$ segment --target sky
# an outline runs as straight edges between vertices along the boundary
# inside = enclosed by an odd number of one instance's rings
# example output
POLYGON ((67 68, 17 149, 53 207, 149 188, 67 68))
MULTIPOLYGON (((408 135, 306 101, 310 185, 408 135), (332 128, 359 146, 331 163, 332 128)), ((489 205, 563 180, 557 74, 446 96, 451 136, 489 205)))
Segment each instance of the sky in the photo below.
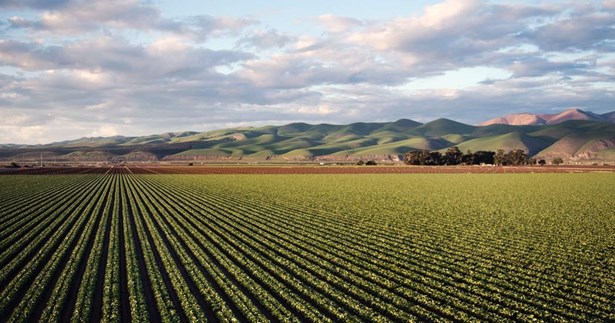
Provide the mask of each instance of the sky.
POLYGON ((615 110, 615 0, 575 1, 452 0, 444 1, 359 0, 351 1, 297 0, 293 1, 129 0, 0 0, 0 143, 38 144, 87 137, 123 135, 134 136, 180 131, 205 131, 231 127, 279 125, 295 122, 345 124, 353 122, 384 122, 406 118, 421 122, 447 118, 471 124, 512 113, 556 113, 573 107, 601 114, 615 110))

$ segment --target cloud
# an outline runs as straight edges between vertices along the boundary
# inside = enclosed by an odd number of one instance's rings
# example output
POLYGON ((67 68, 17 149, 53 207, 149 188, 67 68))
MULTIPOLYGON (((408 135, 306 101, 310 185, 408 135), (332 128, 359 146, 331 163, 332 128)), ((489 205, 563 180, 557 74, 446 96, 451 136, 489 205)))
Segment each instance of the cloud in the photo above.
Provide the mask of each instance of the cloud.
POLYGON ((211 37, 219 37, 227 35, 238 35, 244 28, 258 23, 254 19, 246 18, 224 17, 214 17, 206 15, 198 15, 196 16, 188 17, 181 19, 159 19, 159 21, 151 26, 151 29, 170 33, 196 41, 201 42, 211 37))
POLYGON ((335 16, 330 14, 326 14, 318 17, 318 21, 326 27, 329 32, 334 33, 340 33, 349 31, 357 27, 364 25, 363 21, 353 18, 349 17, 345 17, 335 16))
POLYGON ((13 66, 26 70, 36 71, 63 70, 90 70, 91 74, 97 74, 112 72, 116 80, 120 80, 124 77, 138 78, 150 81, 152 77, 163 77, 199 75, 203 73, 211 73, 215 66, 231 64, 251 58, 254 56, 243 51, 219 50, 212 50, 193 46, 176 37, 165 37, 159 38, 146 45, 130 43, 125 39, 119 37, 100 36, 91 39, 67 43, 63 46, 52 45, 47 47, 44 43, 11 41, 0 40, 0 65, 13 66))
POLYGON ((16 16, 14 16, 7 19, 9 25, 10 25, 15 28, 29 28, 33 26, 32 22, 22 17, 16 16))
POLYGON ((46 126, 47 120, 47 116, 43 116, 16 111, 12 110, 0 109, 0 118, 2 121, 0 124, 0 137, 4 139, 4 143, 21 142, 30 142, 40 140, 49 130, 46 126))
POLYGON ((236 42, 241 47, 251 47, 259 49, 279 48, 283 48, 292 41, 293 41, 293 37, 280 33, 275 30, 269 30, 253 29, 249 34, 245 35, 236 42))
POLYGON ((603 11, 594 9, 596 7, 586 4, 584 5, 577 5, 571 13, 557 17, 554 21, 524 33, 523 36, 535 43, 542 49, 550 51, 574 51, 592 49, 611 52, 615 50, 615 27, 615 8, 603 11))
POLYGON ((577 2, 544 2, 533 4, 527 2, 450 0, 426 7, 423 11, 403 16, 391 10, 391 18, 378 20, 323 13, 304 18, 301 23, 313 29, 307 32, 251 17, 214 16, 205 14, 168 18, 155 2, 147 1, 0 1, 0 8, 7 8, 0 39, 0 119, 1 141, 22 142, 39 142, 105 134, 135 135, 169 131, 204 130, 227 125, 281 123, 296 121, 341 123, 375 120, 383 121, 406 118, 428 121, 442 116, 472 123, 511 112, 542 112, 574 106, 597 112, 611 111, 615 100, 614 81, 615 8, 612 0, 590 5, 577 2), (437 86, 423 88, 411 86, 426 80, 439 80, 437 86), (471 82, 454 80, 471 71, 471 82), (495 76, 483 71, 500 71, 495 76))
POLYGON ((555 73, 563 76, 587 73, 588 69, 594 66, 595 62, 591 61, 586 61, 554 62, 544 58, 534 57, 530 57, 526 59, 513 62, 510 66, 510 69, 513 73, 513 77, 537 77, 555 73))
POLYGON ((12 3, 4 4, 8 7, 30 7, 36 9, 45 9, 37 19, 29 19, 19 16, 15 16, 8 19, 9 25, 13 28, 27 29, 39 33, 61 37, 65 35, 79 35, 89 32, 132 29, 142 31, 171 33, 202 42, 209 37, 218 37, 223 35, 236 33, 248 26, 257 23, 253 19, 238 17, 214 17, 206 15, 198 15, 174 19, 163 17, 159 9, 150 2, 135 0, 93 0, 91 1, 65 1, 52 6, 51 2, 46 5, 33 2, 18 6, 12 3))
POLYGON ((596 11, 595 8, 581 7, 573 11, 573 17, 557 19, 562 13, 562 9, 553 6, 487 5, 472 1, 449 1, 427 8, 421 17, 398 18, 386 23, 373 25, 363 31, 354 34, 349 38, 356 43, 369 44, 376 50, 384 52, 394 51, 408 55, 411 59, 404 61, 414 67, 414 71, 427 73, 431 71, 447 70, 463 67, 483 65, 497 66, 503 61, 497 58, 507 56, 497 51, 510 47, 534 45, 547 51, 582 50, 600 49, 609 50, 612 45, 615 31, 612 26, 615 15, 611 12, 596 11))
POLYGON ((29 28, 36 31, 57 34, 78 34, 90 30, 94 30, 103 26, 107 28, 123 28, 150 29, 162 19, 159 10, 154 6, 135 0, 113 0, 107 1, 95 0, 93 1, 65 1, 56 3, 50 2, 39 5, 34 1, 23 5, 36 9, 45 9, 37 20, 28 20, 22 17, 18 17, 10 22, 13 27, 29 28))
POLYGON ((71 0, 0 0, 0 7, 11 8, 16 8, 21 9, 25 8, 44 9, 55 9, 60 8, 71 2, 71 0))
POLYGON ((115 136, 119 134, 118 130, 115 126, 106 124, 102 125, 95 130, 95 131, 90 134, 90 136, 95 137, 104 137, 115 136))
POLYGON ((475 1, 457 0, 450 0, 426 8, 423 15, 418 17, 400 17, 384 23, 373 24, 364 30, 354 34, 349 38, 354 42, 360 44, 367 44, 378 50, 384 51, 391 50, 396 50, 404 52, 422 52, 430 48, 439 49, 444 42, 451 46, 450 41, 468 31, 467 27, 477 20, 471 17, 477 13, 478 5, 475 1))

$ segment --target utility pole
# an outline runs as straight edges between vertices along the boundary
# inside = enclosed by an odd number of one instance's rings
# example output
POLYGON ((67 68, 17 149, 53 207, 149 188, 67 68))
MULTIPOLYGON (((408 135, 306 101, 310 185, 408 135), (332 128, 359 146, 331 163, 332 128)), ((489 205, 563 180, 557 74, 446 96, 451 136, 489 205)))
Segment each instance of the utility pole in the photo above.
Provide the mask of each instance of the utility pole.
POLYGON ((43 154, 41 151, 40 156, 40 167, 43 167, 43 154))

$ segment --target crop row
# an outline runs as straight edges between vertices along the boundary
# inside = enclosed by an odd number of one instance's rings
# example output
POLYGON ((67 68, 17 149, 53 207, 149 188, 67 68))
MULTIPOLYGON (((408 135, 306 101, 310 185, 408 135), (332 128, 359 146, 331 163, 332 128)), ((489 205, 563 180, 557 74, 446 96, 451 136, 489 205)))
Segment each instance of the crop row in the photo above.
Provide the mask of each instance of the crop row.
MULTIPOLYGON (((531 294, 523 293, 523 287, 516 287, 512 284, 524 283, 525 276, 511 284, 501 277, 497 277, 490 272, 497 269, 485 259, 486 266, 492 267, 481 274, 480 268, 467 268, 463 262, 457 263, 448 259, 449 255, 437 257, 444 252, 423 244, 420 249, 410 250, 406 253, 402 253, 387 246, 395 237, 387 237, 384 243, 373 242, 363 248, 354 238, 363 233, 355 228, 346 231, 342 223, 328 223, 317 225, 312 232, 309 227, 320 222, 312 216, 312 220, 302 222, 294 228, 295 232, 289 231, 272 236, 272 243, 280 242, 284 245, 292 245, 294 240, 299 248, 312 245, 314 249, 319 249, 315 256, 322 258, 313 260, 323 266, 322 257, 330 257, 335 260, 348 253, 347 263, 354 263, 358 266, 347 265, 350 273, 362 272, 360 266, 367 264, 389 262, 385 265, 362 268, 366 276, 373 275, 376 283, 385 281, 386 277, 391 275, 390 268, 403 268, 397 282, 414 278, 422 282, 435 282, 436 286, 409 284, 407 288, 422 290, 429 297, 437 296, 439 291, 443 292, 441 302, 447 302, 459 298, 459 309, 450 311, 456 315, 464 315, 459 310, 469 311, 475 315, 481 315, 485 308, 502 308, 502 315, 526 315, 559 316, 563 318, 570 317, 571 308, 560 310, 540 303, 540 294, 531 294), (476 303, 477 299, 485 303, 474 304, 480 309, 467 309, 468 304, 476 303), (472 284, 462 282, 471 270, 474 277, 467 278, 472 284), (487 282, 486 290, 482 290, 476 282, 487 282), (323 248, 314 243, 320 240, 327 244, 323 248), (505 297, 501 301, 493 303, 493 297, 505 297), (344 238, 330 242, 333 237, 338 237, 343 234, 344 238), (378 258, 371 257, 372 254, 380 254, 378 258), (410 273, 414 273, 416 277, 406 276, 410 273), (294 237, 285 241, 284 236, 294 237), (459 291, 465 291, 465 294, 457 295, 459 291), (521 294, 515 290, 521 288, 521 294), (515 309, 520 312, 514 314, 515 309)), ((212 194, 206 194, 206 199, 215 205, 227 205, 237 211, 224 211, 228 214, 238 214, 225 227, 230 227, 253 218, 254 213, 261 213, 261 230, 254 231, 258 226, 252 222, 245 226, 253 232, 245 232, 244 236, 257 236, 262 240, 265 235, 264 231, 280 231, 292 218, 289 213, 299 214, 296 210, 285 213, 279 208, 269 208, 264 205, 258 208, 248 205, 242 208, 240 202, 233 201, 232 197, 225 198, 217 197, 212 194)), ((340 270, 344 265, 338 261, 331 266, 331 270, 340 270)), ((603 311, 607 311, 608 301, 601 306, 603 311)), ((447 309, 445 305, 437 304, 438 310, 447 309)), ((225 221, 224 217, 211 220, 216 222, 225 221)), ((298 254, 301 260, 307 257, 306 253, 298 254)), ((596 309, 583 309, 590 313, 596 309)), ((396 289, 403 289, 404 285, 400 285, 396 289)), ((411 294, 405 294, 404 297, 411 297, 411 294)), ((580 306, 573 304, 575 310, 580 306)), ((354 280, 355 285, 361 280, 354 280)), ((182 190, 178 186, 174 190, 182 190)), ((508 268, 502 268, 503 273, 508 268)))
MULTIPOLYGON (((375 181, 382 192, 365 196, 363 191, 326 197, 331 191, 309 191, 322 186, 321 177, 265 176, 188 176, 140 175, 121 167, 98 175, 44 176, 1 176, 0 201, 0 321, 212 321, 306 321, 319 322, 350 321, 481 320, 486 321, 543 320, 566 321, 613 320, 613 268, 603 261, 613 258, 612 242, 587 238, 583 244, 575 243, 584 236, 554 225, 553 231, 540 231, 529 216, 526 224, 515 224, 510 218, 523 219, 523 215, 513 210, 498 210, 487 200, 474 210, 477 215, 465 210, 456 219, 454 203, 480 194, 459 194, 440 185, 423 185, 425 192, 413 191, 419 197, 441 192, 449 197, 432 204, 418 199, 412 208, 398 203, 406 198, 384 185, 386 178, 343 176, 337 184, 375 181), (291 179, 305 191, 280 184, 291 179), (383 190, 397 199, 388 199, 383 190), (557 231, 562 239, 551 237, 557 231)), ((578 232, 613 232, 605 206, 594 206, 595 219, 559 215, 564 223, 575 226, 578 232)), ((583 212, 583 199, 572 201, 568 207, 583 212)), ((532 201, 519 195, 520 207, 532 208, 532 201)), ((557 207, 557 199, 545 192, 545 201, 557 207)), ((592 198, 588 188, 574 195, 592 198)), ((495 201, 507 203, 503 196, 493 195, 495 201)), ((606 184, 597 179, 595 186, 606 184)))

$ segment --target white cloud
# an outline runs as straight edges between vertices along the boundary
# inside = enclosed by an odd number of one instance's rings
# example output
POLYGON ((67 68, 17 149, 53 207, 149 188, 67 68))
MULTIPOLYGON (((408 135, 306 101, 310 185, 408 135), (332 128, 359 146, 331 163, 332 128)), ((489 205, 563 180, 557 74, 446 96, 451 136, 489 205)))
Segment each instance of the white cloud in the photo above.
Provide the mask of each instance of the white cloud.
POLYGON ((294 39, 288 35, 282 34, 275 30, 270 30, 254 29, 249 32, 249 34, 244 36, 237 41, 238 45, 252 47, 260 49, 279 48, 283 48, 294 39))
POLYGON ((45 137, 50 130, 42 126, 36 125, 29 125, 17 127, 13 126, 0 125, 0 136, 3 140, 4 143, 42 143, 46 142, 50 139, 45 137))
POLYGON ((193 16, 169 18, 151 1, 73 1, 50 0, 44 1, 0 1, 0 8, 9 8, 0 27, 0 115, 39 116, 21 120, 4 118, 0 123, 2 141, 33 142, 109 134, 129 135, 213 127, 217 125, 279 123, 291 121, 344 122, 405 118, 448 117, 477 123, 494 114, 564 108, 573 105, 597 112, 613 110, 614 87, 615 6, 612 1, 603 1, 601 5, 552 1, 535 4, 528 2, 450 0, 426 7, 423 11, 400 16, 403 10, 391 11, 391 19, 375 20, 325 13, 306 18, 300 23, 309 24, 318 32, 299 33, 294 29, 249 17, 213 16, 196 12, 193 16))
POLYGON ((427 51, 431 54, 430 46, 437 50, 444 49, 445 45, 453 45, 449 43, 454 39, 460 39, 464 33, 475 31, 467 28, 476 23, 476 16, 481 16, 479 4, 475 1, 459 0, 450 0, 426 8, 424 13, 420 16, 394 18, 390 21, 371 25, 366 30, 355 33, 349 39, 355 43, 371 46, 380 51, 397 50, 407 52, 423 52, 427 51))
POLYGON ((466 14, 475 13, 479 5, 479 2, 474 0, 447 0, 443 2, 426 7, 423 16, 412 22, 411 24, 415 26, 422 26, 428 28, 441 28, 456 21, 454 20, 465 15, 465 19, 472 19, 466 14))
POLYGON ((336 33, 340 33, 349 31, 364 24, 361 20, 349 17, 342 17, 336 16, 329 14, 325 14, 318 17, 318 21, 326 27, 329 32, 336 33))
POLYGON ((104 137, 115 136, 119 134, 118 130, 115 126, 106 124, 99 126, 96 130, 91 133, 90 136, 95 137, 104 137))
POLYGON ((14 16, 7 19, 7 20, 11 26, 12 25, 13 27, 22 28, 26 28, 31 27, 31 22, 24 18, 19 16, 14 16))

